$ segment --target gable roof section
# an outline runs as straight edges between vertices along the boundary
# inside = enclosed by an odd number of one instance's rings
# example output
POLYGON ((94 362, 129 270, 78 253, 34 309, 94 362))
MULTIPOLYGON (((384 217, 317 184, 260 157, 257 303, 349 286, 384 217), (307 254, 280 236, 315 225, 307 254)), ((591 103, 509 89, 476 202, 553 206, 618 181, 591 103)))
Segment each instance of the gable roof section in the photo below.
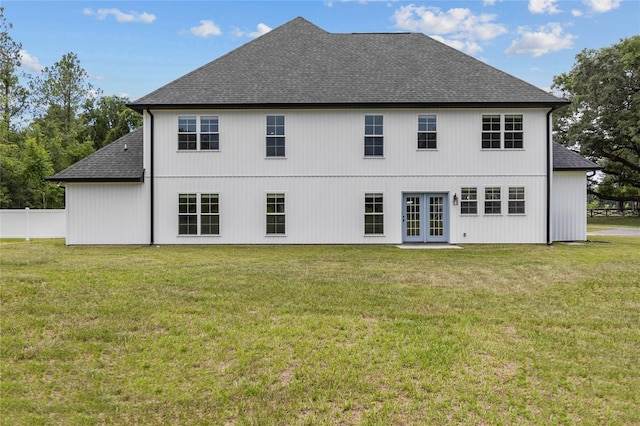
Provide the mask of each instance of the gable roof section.
POLYGON ((385 33, 339 34, 330 33, 299 17, 246 44, 133 102, 129 106, 138 111, 148 108, 244 107, 279 106, 351 106, 355 105, 434 106, 506 105, 527 106, 560 106, 566 102, 536 87, 426 36, 418 33, 385 33))
POLYGON ((577 153, 569 149, 564 146, 554 142, 553 145, 553 170, 556 171, 585 170, 598 170, 602 168, 595 163, 586 159, 577 153))
POLYGON ((49 181, 70 182, 143 182, 144 178, 143 157, 143 131, 141 127, 120 138, 51 177, 49 181))

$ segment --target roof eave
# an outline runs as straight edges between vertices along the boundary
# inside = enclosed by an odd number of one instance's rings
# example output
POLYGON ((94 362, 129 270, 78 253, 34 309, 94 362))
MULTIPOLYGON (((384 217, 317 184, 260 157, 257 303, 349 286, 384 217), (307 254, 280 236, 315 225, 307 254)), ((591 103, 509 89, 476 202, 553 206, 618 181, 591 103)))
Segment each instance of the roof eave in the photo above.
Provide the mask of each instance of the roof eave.
POLYGON ((570 102, 558 99, 557 101, 541 102, 526 101, 522 102, 408 102, 404 103, 392 102, 356 102, 344 103, 340 102, 324 103, 227 103, 169 104, 163 103, 127 104, 129 108, 139 112, 149 109, 160 110, 173 110, 178 109, 185 110, 208 109, 324 109, 328 108, 345 109, 378 108, 498 108, 558 108, 570 104, 570 102))

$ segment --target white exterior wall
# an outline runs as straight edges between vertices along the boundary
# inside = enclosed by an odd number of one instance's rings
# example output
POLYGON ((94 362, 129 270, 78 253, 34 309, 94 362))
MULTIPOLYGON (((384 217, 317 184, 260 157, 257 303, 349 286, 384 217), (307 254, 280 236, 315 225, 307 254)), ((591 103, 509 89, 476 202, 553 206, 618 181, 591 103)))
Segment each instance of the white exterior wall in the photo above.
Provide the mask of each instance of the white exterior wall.
POLYGON ((586 234, 587 223, 586 214, 587 201, 586 180, 586 171, 555 171, 553 175, 552 198, 552 235, 554 241, 584 241, 587 239, 586 234))
POLYGON ((70 245, 93 244, 149 244, 149 195, 147 185, 139 183, 66 183, 67 234, 66 243, 70 245))
MULTIPOLYGON (((449 194, 450 204, 454 193, 460 196, 460 188, 469 186, 478 188, 478 216, 460 216, 460 206, 450 205, 450 243, 546 243, 546 109, 513 110, 375 110, 195 111, 154 111, 154 128, 155 242, 163 244, 266 243, 402 243, 403 192, 435 192, 449 194), (179 193, 217 193, 220 197, 220 236, 178 236, 178 197, 179 193), (524 150, 481 150, 481 122, 483 114, 524 114, 524 150), (220 125, 220 151, 177 151, 178 115, 218 115, 220 125), (265 236, 266 194, 271 192, 286 193, 287 236, 265 236), (364 195, 367 191, 384 193, 385 236, 364 236, 364 195), (265 139, 266 115, 285 115, 286 158, 265 158, 265 139), (384 115, 384 158, 364 158, 364 118, 366 114, 384 115), (420 114, 437 114, 438 149, 434 151, 416 150, 417 119, 420 114), (500 186, 502 190, 502 215, 483 215, 484 186, 500 186), (509 186, 525 186, 526 215, 507 215, 509 186)), ((145 133, 145 171, 150 172, 150 133, 145 133)), ((145 130, 149 130, 150 116, 145 112, 145 130)), ((146 175, 144 185, 148 186, 150 176, 146 175)))

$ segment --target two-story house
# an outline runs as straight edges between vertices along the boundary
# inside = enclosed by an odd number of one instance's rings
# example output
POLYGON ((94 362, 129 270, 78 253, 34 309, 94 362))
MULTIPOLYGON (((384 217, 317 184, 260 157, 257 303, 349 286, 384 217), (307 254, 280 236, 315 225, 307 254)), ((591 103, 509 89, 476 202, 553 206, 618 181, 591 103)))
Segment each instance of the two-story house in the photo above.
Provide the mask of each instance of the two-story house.
POLYGON ((297 18, 133 102, 129 106, 143 115, 144 126, 51 178, 66 183, 68 226, 67 244, 399 244, 405 242, 490 243, 548 243, 556 239, 586 239, 586 171, 598 166, 551 142, 551 112, 567 103, 540 89, 419 33, 334 34, 325 31, 302 18, 297 18))

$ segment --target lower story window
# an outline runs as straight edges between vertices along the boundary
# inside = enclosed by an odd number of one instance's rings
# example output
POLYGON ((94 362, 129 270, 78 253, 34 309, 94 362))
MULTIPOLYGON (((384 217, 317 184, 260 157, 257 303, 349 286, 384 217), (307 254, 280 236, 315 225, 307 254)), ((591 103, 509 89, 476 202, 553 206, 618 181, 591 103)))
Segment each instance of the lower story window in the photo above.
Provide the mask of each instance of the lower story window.
POLYGON ((266 231, 267 235, 281 235, 285 234, 286 230, 285 201, 285 194, 281 193, 269 193, 267 196, 266 231))
POLYGON ((461 208, 460 213, 463 214, 473 215, 477 214, 477 188, 473 187, 462 187, 461 190, 461 208))
POLYGON ((484 214, 501 214, 501 187, 486 187, 485 190, 485 202, 484 214))
POLYGON ((509 187, 508 214, 525 214, 525 187, 509 187))
POLYGON ((219 235, 220 220, 219 215, 219 194, 200 194, 193 193, 189 194, 179 194, 178 235, 219 235))
POLYGON ((384 229, 383 199, 383 194, 379 193, 366 193, 365 198, 364 230, 365 235, 376 234, 384 234, 384 229))

